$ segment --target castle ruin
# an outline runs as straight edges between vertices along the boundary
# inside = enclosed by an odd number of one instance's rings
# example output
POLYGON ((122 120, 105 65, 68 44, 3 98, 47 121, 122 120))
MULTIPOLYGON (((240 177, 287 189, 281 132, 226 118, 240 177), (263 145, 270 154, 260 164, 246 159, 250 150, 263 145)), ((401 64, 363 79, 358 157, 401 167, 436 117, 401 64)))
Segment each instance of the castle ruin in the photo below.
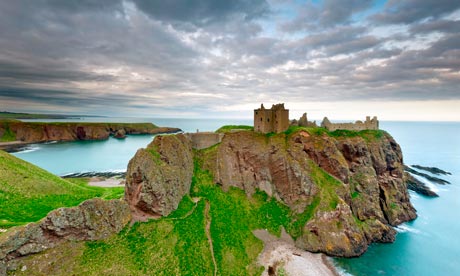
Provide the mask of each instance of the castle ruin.
POLYGON ((254 110, 254 131, 264 133, 272 133, 270 132, 278 133, 286 131, 289 127, 289 110, 285 109, 284 103, 272 105, 272 109, 265 109, 262 103, 260 108, 254 110))
POLYGON ((308 121, 307 117, 307 113, 303 113, 303 115, 298 119, 300 120, 293 119, 290 123, 291 126, 308 127, 317 127, 316 122, 317 121, 308 121))
POLYGON ((331 123, 327 117, 324 118, 321 124, 321 127, 325 128, 330 131, 341 130, 361 131, 362 130, 378 130, 379 128, 379 122, 376 116, 375 116, 371 119, 370 120, 370 116, 367 116, 365 121, 364 122, 360 121, 356 121, 355 123, 331 123))

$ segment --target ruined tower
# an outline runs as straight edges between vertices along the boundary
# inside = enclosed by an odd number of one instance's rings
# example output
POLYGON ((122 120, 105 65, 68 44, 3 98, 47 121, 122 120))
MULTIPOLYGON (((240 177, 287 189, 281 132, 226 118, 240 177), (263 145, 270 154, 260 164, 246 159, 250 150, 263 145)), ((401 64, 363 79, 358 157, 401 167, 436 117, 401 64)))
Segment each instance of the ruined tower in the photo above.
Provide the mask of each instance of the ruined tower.
POLYGON ((271 133, 269 132, 279 133, 287 130, 289 126, 289 110, 285 109, 284 104, 280 104, 272 105, 272 109, 265 109, 262 103, 260 108, 254 110, 254 131, 264 133, 271 133))

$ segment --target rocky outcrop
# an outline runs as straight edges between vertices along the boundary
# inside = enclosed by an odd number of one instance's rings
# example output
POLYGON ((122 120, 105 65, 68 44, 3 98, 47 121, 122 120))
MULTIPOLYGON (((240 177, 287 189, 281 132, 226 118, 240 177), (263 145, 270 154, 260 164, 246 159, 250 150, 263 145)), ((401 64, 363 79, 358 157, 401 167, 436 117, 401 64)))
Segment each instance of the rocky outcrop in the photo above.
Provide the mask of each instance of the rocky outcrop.
POLYGON ((449 181, 436 177, 420 172, 411 168, 412 167, 405 166, 405 171, 406 171, 412 174, 420 176, 424 178, 433 183, 440 184, 440 185, 451 184, 449 181))
POLYGON ((113 200, 107 201, 100 199, 91 199, 81 203, 78 207, 64 208, 60 208, 51 212, 43 219, 37 223, 30 223, 24 226, 17 227, 0 236, 0 262, 6 262, 13 259, 35 253, 41 252, 47 249, 52 248, 65 241, 81 241, 98 240, 106 238, 113 234, 118 233, 132 219, 128 205, 123 200, 113 200))
POLYGON ((430 172, 430 173, 438 175, 451 175, 451 173, 443 170, 439 168, 435 167, 431 167, 418 165, 412 165, 413 168, 430 172))
POLYGON ((126 131, 124 129, 121 129, 117 130, 114 134, 114 138, 122 139, 126 138, 126 131))
POLYGON ((405 171, 404 176, 404 180, 408 188, 409 189, 414 191, 420 194, 430 197, 438 197, 439 195, 433 191, 421 181, 417 179, 409 173, 405 171))
POLYGON ((150 123, 67 123, 69 122, 57 123, 27 122, 12 120, 0 120, 0 140, 7 132, 9 139, 14 138, 15 140, 30 143, 57 141, 95 140, 103 140, 107 139, 112 135, 122 138, 127 134, 146 134, 175 133, 181 129, 164 127, 158 127, 150 123))
POLYGON ((396 231, 391 227, 416 218, 415 210, 411 204, 403 176, 402 154, 399 146, 389 134, 380 131, 370 132, 368 136, 347 137, 343 136, 332 137, 325 133, 319 134, 312 134, 305 131, 300 131, 290 135, 280 134, 270 137, 252 132, 227 133, 217 148, 215 153, 204 155, 204 168, 212 172, 215 180, 225 190, 232 186, 241 188, 249 195, 253 194, 257 189, 262 190, 286 204, 294 211, 300 214, 310 212, 311 216, 297 237, 295 244, 310 251, 323 252, 335 256, 357 256, 363 253, 371 242, 390 242, 394 240, 396 231))
POLYGON ((173 135, 157 136, 151 144, 145 149, 138 150, 135 156, 129 162, 126 176, 125 197, 133 213, 134 220, 144 220, 161 216, 166 216, 178 207, 178 205, 183 196, 189 193, 193 172, 193 158, 191 142, 183 134, 173 135))

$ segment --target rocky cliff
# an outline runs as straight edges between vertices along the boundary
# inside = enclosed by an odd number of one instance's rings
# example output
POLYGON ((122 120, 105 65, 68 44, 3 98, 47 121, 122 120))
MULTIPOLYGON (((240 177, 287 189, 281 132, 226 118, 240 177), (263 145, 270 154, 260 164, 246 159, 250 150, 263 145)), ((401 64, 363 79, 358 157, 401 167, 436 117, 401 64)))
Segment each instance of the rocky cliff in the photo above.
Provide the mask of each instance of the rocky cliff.
POLYGON ((138 150, 134 157, 129 162, 126 176, 125 197, 130 206, 135 220, 143 220, 167 215, 177 208, 183 196, 189 193, 193 172, 193 157, 191 143, 183 134, 173 135, 157 136, 151 144, 145 149, 138 150))
POLYGON ((67 123, 69 122, 57 123, 25 122, 14 120, 0 120, 0 141, 21 141, 30 143, 54 141, 96 140, 102 140, 107 139, 112 135, 122 138, 126 134, 145 134, 172 133, 180 131, 181 129, 164 127, 158 127, 150 123, 67 123))
POLYGON ((213 175, 215 183, 227 191, 231 186, 243 189, 249 197, 259 189, 288 206, 300 218, 298 222, 302 224, 301 231, 289 233, 296 239, 297 246, 310 251, 326 253, 333 256, 357 256, 363 253, 371 242, 394 242, 396 231, 391 227, 416 217, 415 210, 411 204, 403 176, 402 154, 399 146, 390 135, 382 131, 349 132, 345 131, 328 132, 318 128, 274 135, 268 135, 247 131, 225 133, 221 143, 209 149, 193 152, 188 141, 181 135, 175 136, 158 137, 146 150, 140 150, 130 163, 127 175, 126 199, 136 212, 140 211, 147 216, 164 215, 175 209, 181 196, 189 191, 192 172, 192 156, 199 158, 203 167, 213 175), (174 200, 167 202, 172 195, 174 200))

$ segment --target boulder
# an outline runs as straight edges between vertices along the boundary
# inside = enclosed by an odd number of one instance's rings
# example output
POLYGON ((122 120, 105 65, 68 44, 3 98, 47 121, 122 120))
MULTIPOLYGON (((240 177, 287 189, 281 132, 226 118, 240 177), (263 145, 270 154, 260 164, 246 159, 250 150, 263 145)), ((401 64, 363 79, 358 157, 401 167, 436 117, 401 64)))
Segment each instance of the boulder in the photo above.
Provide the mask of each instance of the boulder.
POLYGON ((108 201, 96 198, 88 200, 75 207, 65 208, 61 208, 51 211, 44 219, 37 223, 30 223, 24 226, 15 227, 4 234, 0 236, 0 262, 4 261, 8 261, 15 258, 41 252, 49 248, 53 248, 64 241, 86 241, 103 239, 122 230, 122 228, 132 219, 128 205, 122 200, 110 200, 108 201))
POLYGON ((149 218, 156 218, 162 216, 166 216, 176 209, 183 196, 189 193, 194 168, 191 142, 182 134, 172 135, 156 136, 153 142, 147 146, 147 148, 138 150, 134 157, 129 162, 126 176, 125 197, 133 213, 134 220, 145 220, 149 218))
POLYGON ((114 135, 115 138, 122 139, 126 138, 126 131, 124 129, 120 129, 116 131, 114 135))

